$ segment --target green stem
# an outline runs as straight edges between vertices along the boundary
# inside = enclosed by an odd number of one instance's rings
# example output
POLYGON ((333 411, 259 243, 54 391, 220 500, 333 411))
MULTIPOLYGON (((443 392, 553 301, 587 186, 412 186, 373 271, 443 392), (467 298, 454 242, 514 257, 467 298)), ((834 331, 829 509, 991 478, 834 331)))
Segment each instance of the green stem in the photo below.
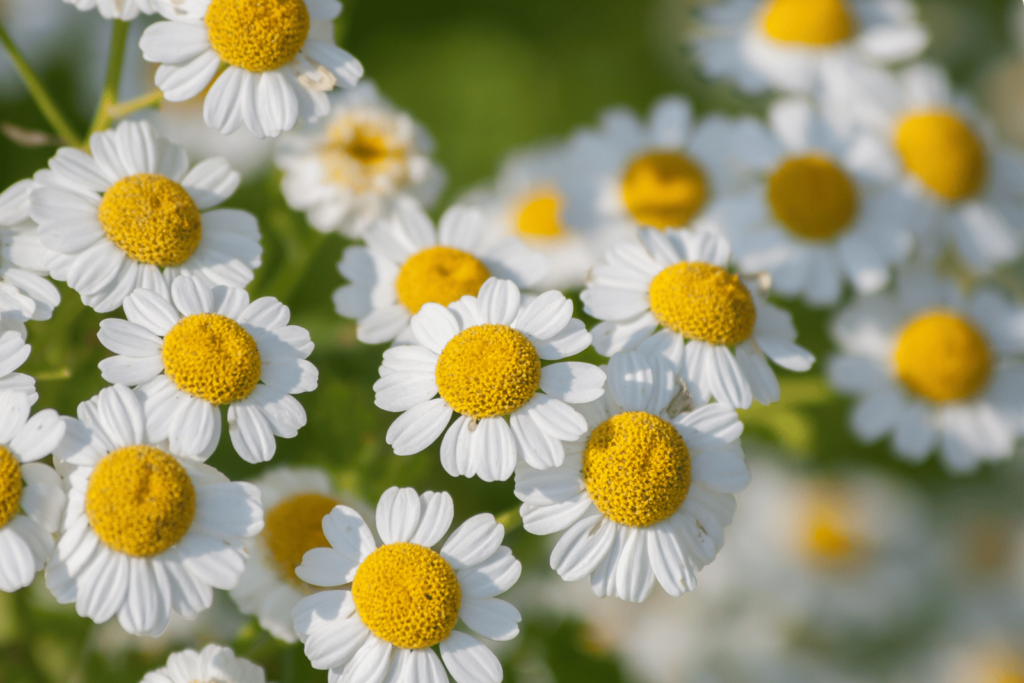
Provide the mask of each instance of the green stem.
POLYGON ((128 22, 116 20, 113 23, 106 76, 100 99, 87 138, 93 133, 106 129, 112 121, 109 111, 117 102, 129 26, 128 22))
POLYGON ((158 105, 163 101, 163 94, 159 89, 130 100, 111 105, 108 109, 107 113, 110 119, 115 120, 122 118, 136 111, 158 105))
POLYGON ((75 146, 80 145, 80 139, 43 84, 21 53, 11 40, 4 28, 0 23, 0 38, 23 82, 37 106, 55 133, 63 139, 65 143, 75 146))
POLYGON ((506 533, 514 530, 520 527, 522 523, 522 518, 519 511, 519 506, 517 505, 496 516, 496 521, 504 526, 506 533))

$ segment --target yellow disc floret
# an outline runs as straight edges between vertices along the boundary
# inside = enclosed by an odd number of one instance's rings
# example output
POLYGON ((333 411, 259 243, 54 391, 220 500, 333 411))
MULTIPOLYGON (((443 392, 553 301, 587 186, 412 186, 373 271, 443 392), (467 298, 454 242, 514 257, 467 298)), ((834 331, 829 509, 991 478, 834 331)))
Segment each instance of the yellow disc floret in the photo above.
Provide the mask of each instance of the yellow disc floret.
POLYGON ((0 529, 5 526, 18 514, 23 486, 20 464, 5 446, 0 446, 0 529))
POLYGON ((836 492, 829 492, 833 495, 810 501, 807 506, 803 540, 806 551, 813 563, 829 567, 840 567, 855 564, 866 553, 866 543, 852 526, 849 517, 852 513, 848 505, 843 504, 842 497, 836 492))
POLYGON ((265 514, 265 524, 262 536, 279 573, 288 581, 300 582, 295 573, 295 568, 300 565, 306 552, 315 548, 328 547, 329 544, 322 529, 322 520, 338 503, 334 499, 319 493, 306 493, 293 496, 279 503, 265 514))
POLYGON ((953 202, 963 200, 975 195, 981 188, 986 177, 987 167, 986 152, 978 136, 959 115, 949 112, 936 110, 917 113, 906 117, 898 124, 896 135, 896 147, 909 173, 915 176, 928 188, 946 200, 953 202))
POLYGON ((736 345, 748 339, 753 332, 756 321, 756 308, 749 290, 737 276, 718 266, 700 262, 681 262, 665 269, 653 279, 649 292, 651 310, 661 325, 689 338, 720 345, 736 345))
POLYGON ((541 374, 541 361, 533 344, 519 331, 504 325, 484 324, 471 327, 459 333, 446 344, 437 363, 435 377, 440 395, 456 412, 477 419, 509 414, 526 404, 538 390, 541 374))
POLYGON ((628 412, 613 416, 598 426, 590 437, 584 452, 583 477, 589 496, 599 510, 612 521, 629 527, 647 527, 665 519, 675 513, 685 499, 691 483, 691 463, 688 448, 677 430, 663 419, 645 412, 628 412))
POLYGON ((425 303, 435 303, 445 306, 467 295, 475 296, 490 274, 486 266, 473 256, 460 250, 443 246, 436 246, 424 250, 414 255, 402 266, 396 281, 396 288, 399 301, 412 313, 416 314, 425 303))
POLYGON ((306 40, 310 27, 310 18, 305 0, 212 0, 206 12, 205 19, 210 44, 223 61, 238 68, 257 73, 275 70, 289 63, 298 55, 306 40))
POLYGON ((122 179, 111 186, 103 196, 98 211, 98 219, 108 238, 128 256, 137 262, 164 267, 181 265, 192 255, 200 242, 202 231, 200 211, 188 192, 177 182, 158 174, 137 174, 122 179))
POLYGON ((174 457, 151 446, 137 445, 119 449, 110 453, 101 460, 90 476, 86 496, 86 512, 94 532, 109 549, 135 557, 150 557, 160 554, 180 541, 190 528, 196 511, 196 493, 188 473, 174 457))
POLYGON ((561 221, 562 199, 557 191, 550 189, 545 189, 528 194, 520 204, 516 221, 516 228, 518 232, 526 236, 536 238, 552 238, 561 236, 566 232, 561 221))
POLYGON ((769 37, 782 42, 797 43, 812 46, 829 46, 849 39, 855 32, 857 27, 855 18, 843 0, 769 0, 763 13, 763 29, 769 37))
POLYGON ((676 152, 655 152, 640 156, 631 163, 624 177, 622 186, 623 198, 626 206, 637 223, 661 229, 686 226, 704 205, 708 194, 708 187, 704 174, 699 166, 687 156, 676 152))
POLYGON ((788 159, 771 174, 768 185, 768 199, 776 218, 793 233, 806 239, 826 239, 834 237, 850 225, 857 213, 858 203, 856 188, 846 173, 832 161, 824 157, 811 155, 788 159))
POLYGON ((229 318, 213 312, 186 316, 168 332, 163 341, 162 356, 165 372, 180 390, 218 406, 242 400, 250 394, 260 379, 262 366, 260 354, 255 340, 242 326, 229 318))
POLYGON ((987 383, 991 375, 993 361, 988 342, 974 325, 955 313, 942 310, 934 310, 921 314, 905 326, 899 337, 895 354, 895 363, 898 376, 911 391, 931 401, 942 402, 967 399, 977 394, 987 383))
POLYGON ((343 115, 334 120, 327 129, 327 141, 319 154, 326 178, 331 182, 355 193, 378 192, 392 192, 406 184, 409 178, 408 156, 409 152, 407 140, 400 134, 394 121, 375 111, 376 119, 372 116, 356 114, 343 115))
POLYGON ((397 647, 412 650, 435 646, 447 638, 457 622, 461 603, 461 590, 455 573, 447 561, 431 549, 415 544, 402 542, 382 546, 369 555, 359 567, 352 585, 352 593, 356 609, 364 624, 379 638, 397 647))

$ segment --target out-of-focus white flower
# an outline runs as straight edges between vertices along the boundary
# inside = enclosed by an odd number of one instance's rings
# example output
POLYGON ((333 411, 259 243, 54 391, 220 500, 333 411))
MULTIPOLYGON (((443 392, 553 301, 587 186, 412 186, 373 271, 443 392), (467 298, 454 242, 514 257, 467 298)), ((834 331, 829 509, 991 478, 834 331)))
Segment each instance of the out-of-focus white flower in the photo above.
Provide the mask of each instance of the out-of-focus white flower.
POLYGON ((154 14, 157 10, 157 0, 64 0, 65 3, 72 5, 81 11, 89 11, 95 9, 106 19, 113 19, 125 21, 130 21, 138 17, 140 13, 145 14, 154 14))
POLYGON ((350 237, 361 237, 373 222, 391 214, 398 198, 413 198, 428 208, 436 201, 446 182, 446 173, 431 159, 434 143, 428 132, 405 112, 398 109, 380 93, 373 82, 365 80, 351 90, 331 93, 331 114, 312 127, 281 137, 275 156, 277 166, 283 171, 282 190, 291 208, 305 212, 311 225, 322 232, 337 231, 350 237))
POLYGON ((730 79, 745 93, 756 94, 771 88, 794 92, 808 92, 820 81, 822 66, 828 62, 851 61, 884 64, 899 62, 918 56, 929 43, 928 32, 918 20, 916 6, 907 0, 728 0, 709 4, 700 13, 699 23, 690 39, 705 72, 709 77, 730 79))
POLYGON ((208 681, 219 683, 264 683, 265 677, 263 669, 250 661, 236 656, 231 649, 214 644, 209 644, 200 653, 190 649, 171 654, 168 658, 166 666, 146 674, 140 683, 204 683, 208 681))
POLYGON ((49 319, 60 300, 60 293, 46 277, 47 271, 45 251, 38 234, 37 225, 29 218, 31 180, 26 179, 16 183, 0 194, 0 274, 0 318, 20 321, 49 319))

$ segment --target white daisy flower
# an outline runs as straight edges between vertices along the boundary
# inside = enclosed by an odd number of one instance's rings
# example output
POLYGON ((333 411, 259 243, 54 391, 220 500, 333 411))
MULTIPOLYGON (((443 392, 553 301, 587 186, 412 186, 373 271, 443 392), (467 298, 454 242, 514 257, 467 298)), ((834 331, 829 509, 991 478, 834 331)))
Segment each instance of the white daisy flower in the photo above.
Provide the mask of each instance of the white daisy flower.
POLYGON ((245 542, 250 559, 238 584, 230 593, 242 613, 257 615, 261 627, 280 640, 294 643, 297 639, 291 615, 293 608, 302 598, 317 590, 297 577, 295 570, 301 563, 304 554, 311 549, 330 546, 320 526, 322 521, 342 500, 334 490, 325 472, 314 468, 285 468, 272 469, 254 482, 260 491, 265 513, 265 526, 260 535, 245 542))
POLYGON ((96 9, 103 18, 114 20, 131 21, 141 14, 152 14, 157 11, 156 0, 62 0, 66 3, 72 5, 79 10, 84 12, 96 9))
POLYGON ((185 150, 155 135, 148 123, 125 121, 114 130, 94 134, 90 140, 92 156, 73 148, 61 148, 49 163, 50 169, 35 173, 30 198, 30 215, 38 224, 51 278, 66 282, 81 295, 84 302, 99 312, 113 311, 137 288, 151 289, 166 295, 171 281, 179 275, 193 275, 209 285, 245 286, 253 279, 253 269, 262 264, 259 231, 254 215, 235 209, 208 210, 228 199, 240 183, 239 175, 221 158, 208 159, 190 168, 185 150))
POLYGON ((323 232, 337 231, 351 237, 361 237, 373 222, 392 213, 396 198, 409 196, 428 208, 436 201, 446 182, 446 173, 431 159, 434 143, 427 130, 381 95, 373 82, 364 80, 351 90, 331 93, 331 116, 310 129, 282 136, 274 160, 284 174, 281 186, 286 200, 293 209, 305 211, 310 225, 323 232))
POLYGON ((857 397, 857 404, 851 414, 851 427, 856 436, 868 443, 891 434, 891 445, 897 456, 918 464, 938 447, 943 464, 954 473, 975 470, 981 462, 1010 458, 1024 421, 1024 362, 1024 311, 993 290, 983 288, 965 297, 951 281, 940 280, 922 271, 908 271, 898 280, 896 292, 860 299, 843 310, 833 322, 832 333, 841 353, 829 361, 829 377, 837 390, 857 397))
POLYGON ((64 436, 65 428, 60 416, 49 408, 30 417, 30 402, 24 394, 3 390, 0 394, 0 591, 10 593, 30 585, 54 550, 53 534, 58 530, 66 499, 59 475, 49 466, 37 461, 51 454, 64 436))
POLYGON ((222 433, 220 406, 228 404, 227 417, 231 441, 237 453, 250 464, 271 460, 276 450, 275 436, 292 439, 306 423, 305 410, 291 394, 309 392, 317 387, 318 371, 307 359, 314 346, 306 329, 289 324, 290 310, 271 296, 251 302, 245 290, 220 286, 212 289, 196 278, 180 277, 171 286, 170 301, 149 290, 138 289, 124 301, 127 320, 108 318, 100 322, 99 340, 116 355, 99 363, 105 381, 135 386, 144 404, 150 436, 157 440, 169 439, 172 450, 179 455, 205 461, 214 451, 222 433))
POLYGON ((368 231, 364 237, 366 245, 346 247, 337 270, 350 282, 334 291, 333 300, 339 316, 357 319, 357 338, 364 343, 375 344, 396 340, 400 343, 411 343, 410 319, 427 303, 445 306, 466 295, 475 296, 485 281, 493 276, 511 280, 521 288, 534 286, 546 273, 546 261, 543 255, 532 252, 518 239, 510 238, 483 247, 488 228, 480 211, 456 204, 444 213, 436 229, 424 210, 414 200, 398 199, 391 214, 368 231))
POLYGON ((587 313, 603 321, 593 329, 595 349, 604 356, 636 349, 647 340, 676 365, 695 405, 702 405, 712 398, 733 408, 749 408, 755 399, 762 405, 779 401, 779 384, 765 357, 790 371, 807 371, 815 361, 812 354, 795 343, 797 333, 789 312, 770 304, 752 280, 745 280, 727 270, 730 258, 730 245, 724 238, 701 231, 640 229, 637 239, 622 243, 608 252, 607 264, 596 266, 581 297, 587 313))
POLYGON ((48 273, 44 249, 38 235, 37 226, 29 217, 30 197, 32 180, 26 179, 16 183, 0 194, 0 317, 24 322, 28 320, 48 320, 61 299, 58 289, 45 277, 48 273))
POLYGON ((75 603, 78 614, 100 624, 115 616, 129 634, 158 636, 165 630, 172 610, 189 619, 211 606, 214 588, 229 590, 237 584, 247 556, 241 541, 260 532, 264 523, 259 490, 247 482, 231 482, 215 469, 174 452, 147 433, 143 409, 132 390, 117 384, 78 406, 78 419, 64 418, 67 433, 54 455, 55 463, 64 472, 68 503, 56 548, 46 567, 46 585, 60 604, 75 603))
POLYGON ((411 455, 426 449, 448 428, 441 445, 441 463, 450 476, 478 476, 485 481, 504 481, 512 475, 519 455, 539 470, 560 465, 564 457, 563 442, 575 440, 587 429, 584 417, 567 404, 593 401, 604 393, 604 372, 589 363, 561 362, 542 365, 542 360, 558 361, 579 353, 590 345, 591 337, 581 321, 572 317, 573 303, 552 289, 524 304, 518 288, 510 281, 491 278, 481 287, 478 297, 466 296, 447 307, 427 303, 411 322, 415 343, 385 350, 379 379, 374 385, 376 406, 402 414, 391 424, 385 439, 397 455, 411 455), (447 428, 453 412, 460 416, 447 428))
POLYGON ((582 287, 585 277, 600 255, 617 240, 629 232, 613 229, 587 229, 569 220, 568 201, 580 176, 573 158, 573 146, 568 143, 553 146, 523 150, 512 154, 503 163, 493 186, 472 191, 464 198, 466 202, 479 206, 484 213, 487 224, 497 228, 497 235, 513 236, 525 242, 530 248, 546 255, 549 268, 547 276, 537 284, 543 289, 562 289, 582 287))
POLYGON ((1024 248, 1024 156, 999 141, 991 127, 967 98, 954 92, 947 75, 938 66, 917 63, 894 75, 887 71, 862 68, 837 69, 830 81, 828 112, 840 128, 852 126, 856 138, 850 153, 851 164, 900 187, 919 203, 913 215, 916 231, 937 231, 940 239, 920 240, 925 256, 934 257, 948 242, 965 263, 979 272, 1016 259, 1024 248))
POLYGON ((769 108, 769 129, 762 128, 757 139, 749 138, 747 170, 750 188, 730 201, 733 218, 726 229, 740 268, 747 272, 770 272, 773 292, 789 297, 799 297, 812 306, 833 306, 842 294, 844 281, 849 281, 860 295, 877 292, 889 283, 891 267, 905 261, 913 245, 912 216, 914 205, 897 187, 854 169, 847 159, 848 145, 807 100, 793 98, 777 101, 769 108))
POLYGON ((690 39, 705 73, 710 77, 732 80, 744 93, 755 94, 774 88, 794 92, 808 92, 819 82, 823 65, 831 61, 844 60, 882 64, 894 63, 917 57, 929 43, 929 34, 918 19, 916 5, 906 0, 728 0, 706 6, 700 13, 699 24, 690 39))
POLYGON ((639 224, 657 228, 688 227, 718 230, 723 222, 720 199, 728 194, 735 184, 732 154, 738 124, 719 116, 709 116, 695 125, 690 101, 680 97, 663 97, 652 106, 647 121, 642 121, 632 110, 612 108, 603 113, 598 130, 584 130, 576 134, 571 142, 579 180, 572 184, 565 220, 588 229, 629 232, 639 224))
POLYGON ((159 64, 154 81, 169 102, 186 101, 210 88, 205 97, 204 118, 208 126, 227 135, 244 124, 256 138, 273 137, 294 127, 299 117, 310 123, 328 114, 330 105, 327 95, 337 85, 347 88, 354 87, 363 75, 363 67, 353 56, 330 42, 310 37, 310 21, 335 19, 342 12, 342 4, 336 0, 158 0, 158 9, 168 20, 148 26, 139 42, 145 60, 159 64), (222 74, 219 69, 222 62, 228 65, 222 74))
POLYGON ((262 668, 246 659, 237 657, 231 649, 214 644, 208 644, 200 653, 190 649, 170 654, 166 666, 146 674, 140 683, 204 683, 208 681, 219 683, 265 683, 265 675, 262 668))
POLYGON ((418 497, 414 489, 393 487, 384 492, 376 508, 376 524, 382 544, 378 547, 368 526, 354 509, 338 505, 323 521, 323 531, 332 547, 310 550, 295 573, 307 583, 328 587, 350 585, 348 589, 324 591, 305 598, 292 611, 296 629, 314 668, 330 670, 329 681, 413 683, 443 683, 448 680, 445 667, 457 683, 501 683, 503 670, 496 656, 472 635, 454 629, 458 620, 486 639, 507 642, 519 633, 520 613, 511 604, 495 597, 513 587, 521 574, 521 564, 502 543, 505 529, 489 514, 475 515, 456 528, 438 552, 432 549, 448 531, 455 513, 449 493, 426 492, 418 497))
POLYGON ((30 405, 34 405, 38 398, 34 377, 23 373, 16 372, 30 356, 32 347, 26 343, 27 330, 23 323, 14 322, 7 318, 0 318, 0 393, 9 391, 24 395, 28 400, 30 405))
POLYGON ((635 352, 613 355, 607 367, 607 390, 602 398, 580 407, 588 427, 578 440, 566 445, 565 461, 559 466, 541 471, 523 462, 516 468, 515 493, 520 500, 524 529, 541 536, 566 530, 552 551, 550 565, 566 581, 576 581, 589 576, 593 593, 639 603, 649 597, 656 579, 668 594, 678 596, 696 588, 696 572, 712 561, 724 544, 724 529, 733 519, 736 493, 748 485, 750 477, 738 439, 744 429, 735 411, 719 403, 676 414, 669 406, 680 389, 668 360, 658 355, 635 352))

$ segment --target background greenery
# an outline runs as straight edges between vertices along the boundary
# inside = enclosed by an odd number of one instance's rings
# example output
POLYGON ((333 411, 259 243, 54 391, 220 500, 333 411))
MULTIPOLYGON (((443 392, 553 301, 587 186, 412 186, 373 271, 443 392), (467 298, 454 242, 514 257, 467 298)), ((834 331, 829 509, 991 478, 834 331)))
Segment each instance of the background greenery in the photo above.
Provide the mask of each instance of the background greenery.
MULTIPOLYGON (((438 141, 438 158, 451 176, 446 201, 494 172, 504 154, 515 147, 560 137, 593 120, 603 107, 621 102, 642 110, 659 94, 683 91, 703 110, 759 113, 765 102, 744 99, 726 85, 703 81, 680 43, 692 1, 679 0, 349 0, 339 34, 388 96, 423 122, 438 141)), ((269 465, 250 467, 233 454, 226 433, 211 463, 234 479, 253 479, 269 466, 304 463, 327 467, 340 487, 374 501, 384 488, 397 484, 452 492, 458 520, 484 510, 497 514, 516 509, 511 482, 492 484, 448 477, 440 467, 436 446, 417 456, 398 458, 384 444, 384 433, 394 416, 374 407, 372 387, 383 348, 357 344, 352 324, 335 316, 329 295, 342 281, 334 268, 345 242, 339 237, 317 235, 280 198, 277 172, 269 168, 250 179, 229 203, 257 214, 264 236, 264 263, 250 289, 253 296, 274 295, 291 306, 294 323, 308 327, 317 345, 311 359, 321 372, 318 390, 300 397, 310 421, 295 440, 279 440, 277 458, 269 465)), ((0 683, 62 681, 133 682, 163 663, 170 648, 202 644, 219 630, 202 624, 197 636, 151 642, 140 640, 121 646, 105 631, 76 616, 72 606, 57 607, 40 582, 13 596, 0 594, 0 683)), ((894 463, 883 447, 860 448, 845 431, 846 402, 829 394, 818 368, 807 375, 783 377, 783 402, 744 413, 748 438, 771 440, 810 467, 837 467, 853 459, 873 461, 939 497, 952 486, 992 490, 997 501, 1001 471, 993 468, 967 481, 950 482, 934 464, 914 469, 894 463)), ((38 377, 41 407, 52 407, 66 415, 105 385, 95 364, 108 354, 95 337, 101 316, 82 306, 78 295, 62 286, 63 302, 51 321, 29 324, 33 353, 24 370, 38 377)), ((960 84, 972 90, 983 86, 991 64, 1012 50, 1008 8, 1018 0, 925 0, 919 4, 934 36, 930 56, 946 64, 960 84)), ((559 683, 616 681, 624 679, 612 656, 592 646, 580 624, 528 619, 522 636, 502 650, 508 681, 516 681, 516 661, 542 657, 559 683)), ((43 78, 83 131, 94 100, 83 93, 100 89, 101 69, 83 67, 84 55, 103 54, 88 45, 104 45, 109 26, 83 15, 83 30, 61 47, 60 56, 43 78)), ((233 643, 237 652, 266 666, 269 681, 324 681, 327 674, 310 669, 299 647, 276 643, 250 622, 234 617, 241 626, 233 643)), ((0 137, 0 188, 27 176, 45 164, 53 148, 22 148, 0 137)), ((7 93, 0 104, 0 121, 43 130, 46 124, 20 89, 7 93)), ((505 541, 532 572, 547 571, 545 542, 514 528, 505 541)), ((801 341, 821 358, 828 353, 825 315, 796 309, 801 341)), ((223 600, 220 613, 233 625, 231 601, 223 600)))

